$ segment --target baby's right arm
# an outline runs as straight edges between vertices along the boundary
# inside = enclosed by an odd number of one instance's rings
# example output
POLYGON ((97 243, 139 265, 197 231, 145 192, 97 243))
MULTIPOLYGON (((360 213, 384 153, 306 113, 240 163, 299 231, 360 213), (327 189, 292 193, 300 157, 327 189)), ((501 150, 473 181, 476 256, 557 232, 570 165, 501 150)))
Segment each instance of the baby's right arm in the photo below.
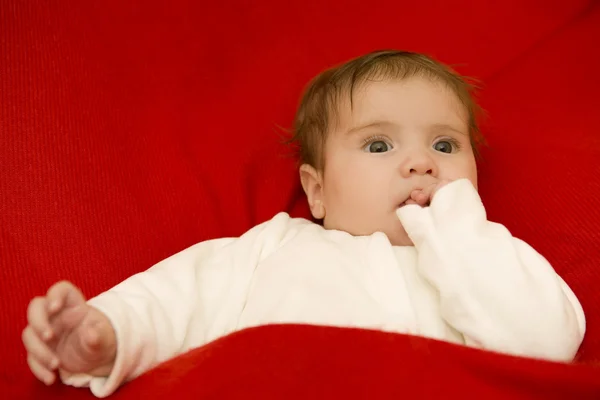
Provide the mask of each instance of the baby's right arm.
POLYGON ((239 238, 228 238, 206 241, 193 246, 162 261, 146 271, 133 276, 106 292, 88 301, 87 304, 104 315, 114 329, 116 344, 113 367, 108 374, 91 374, 85 370, 69 371, 65 369, 60 371, 63 382, 75 386, 89 386, 93 394, 99 397, 108 396, 124 382, 136 377, 164 361, 236 330, 238 318, 242 311, 255 267, 266 256, 276 249, 295 226, 310 223, 305 220, 290 219, 287 214, 281 213, 269 221, 254 227, 239 238))

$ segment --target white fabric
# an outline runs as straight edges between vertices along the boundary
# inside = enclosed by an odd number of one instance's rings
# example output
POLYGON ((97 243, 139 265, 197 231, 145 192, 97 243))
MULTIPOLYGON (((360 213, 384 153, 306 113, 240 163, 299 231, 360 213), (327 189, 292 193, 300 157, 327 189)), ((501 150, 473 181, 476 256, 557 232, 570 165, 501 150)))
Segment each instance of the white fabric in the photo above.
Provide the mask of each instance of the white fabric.
POLYGON ((359 327, 419 335, 511 354, 567 362, 574 357, 585 333, 585 316, 577 298, 544 258, 523 241, 515 238, 501 225, 487 221, 484 208, 476 191, 468 180, 459 180, 446 185, 436 195, 430 207, 422 208, 416 205, 403 206, 397 213, 414 243, 414 247, 393 247, 382 233, 358 237, 339 231, 327 230, 305 219, 293 219, 283 212, 237 238, 217 239, 197 244, 124 281, 112 289, 90 300, 90 304, 104 312, 114 325, 118 344, 117 358, 112 372, 108 378, 92 378, 86 375, 62 376, 64 383, 76 386, 89 386, 96 397, 107 397, 124 382, 133 379, 164 360, 243 328, 274 323, 301 323, 348 327, 359 327))

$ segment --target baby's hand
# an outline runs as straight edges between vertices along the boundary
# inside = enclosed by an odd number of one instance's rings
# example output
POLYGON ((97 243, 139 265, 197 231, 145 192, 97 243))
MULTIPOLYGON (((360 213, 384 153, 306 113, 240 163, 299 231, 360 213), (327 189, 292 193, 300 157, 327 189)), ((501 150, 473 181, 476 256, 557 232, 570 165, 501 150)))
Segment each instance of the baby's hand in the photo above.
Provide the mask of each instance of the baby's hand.
POLYGON ((55 371, 59 368, 70 373, 85 373, 95 376, 109 376, 116 354, 116 337, 110 321, 103 313, 87 304, 80 290, 68 282, 59 282, 50 288, 45 297, 36 297, 30 302, 27 313, 28 325, 23 331, 22 339, 28 354, 27 359, 30 369, 37 378, 48 385, 52 384, 56 378, 55 371))
POLYGON ((411 194, 411 199, 417 204, 423 207, 429 206, 436 192, 442 187, 451 182, 450 180, 441 180, 441 181, 426 187, 420 190, 414 190, 411 194))

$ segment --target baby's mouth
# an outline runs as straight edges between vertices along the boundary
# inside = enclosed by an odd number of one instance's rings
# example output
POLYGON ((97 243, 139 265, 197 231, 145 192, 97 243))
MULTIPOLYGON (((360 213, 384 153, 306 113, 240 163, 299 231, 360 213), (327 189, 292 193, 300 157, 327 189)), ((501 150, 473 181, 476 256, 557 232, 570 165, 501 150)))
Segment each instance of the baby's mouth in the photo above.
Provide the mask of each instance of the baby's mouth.
POLYGON ((409 204, 415 204, 413 203, 415 202, 411 203, 411 199, 410 198, 406 200, 399 204, 397 208, 401 208, 409 204))
MULTIPOLYGON (((399 204, 397 208, 401 208, 407 205, 412 204, 418 204, 416 201, 411 198, 408 198, 408 199, 399 204)), ((423 207, 426 207, 430 205, 428 201, 423 207)))

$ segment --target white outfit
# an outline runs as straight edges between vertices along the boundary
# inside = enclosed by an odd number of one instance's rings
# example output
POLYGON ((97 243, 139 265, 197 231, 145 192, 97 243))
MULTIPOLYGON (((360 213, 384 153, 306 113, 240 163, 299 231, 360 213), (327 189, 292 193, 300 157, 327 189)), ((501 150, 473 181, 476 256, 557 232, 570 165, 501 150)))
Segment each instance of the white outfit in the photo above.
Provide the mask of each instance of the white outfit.
POLYGON ((108 378, 93 378, 84 375, 62 376, 64 383, 76 386, 89 386, 96 397, 107 397, 124 382, 133 379, 163 361, 235 331, 254 326, 277 323, 301 323, 347 327, 358 327, 418 335, 505 353, 561 361, 572 361, 585 334, 585 316, 575 295, 544 258, 526 243, 513 237, 503 225, 488 221, 478 193, 468 180, 457 180, 439 190, 429 208, 412 205, 401 207, 397 213, 415 246, 393 247, 383 233, 354 237, 342 231, 328 230, 305 219, 292 219, 285 212, 253 228, 239 238, 224 238, 199 243, 128 279, 88 302, 108 316, 115 329, 118 347, 114 368, 108 378))

